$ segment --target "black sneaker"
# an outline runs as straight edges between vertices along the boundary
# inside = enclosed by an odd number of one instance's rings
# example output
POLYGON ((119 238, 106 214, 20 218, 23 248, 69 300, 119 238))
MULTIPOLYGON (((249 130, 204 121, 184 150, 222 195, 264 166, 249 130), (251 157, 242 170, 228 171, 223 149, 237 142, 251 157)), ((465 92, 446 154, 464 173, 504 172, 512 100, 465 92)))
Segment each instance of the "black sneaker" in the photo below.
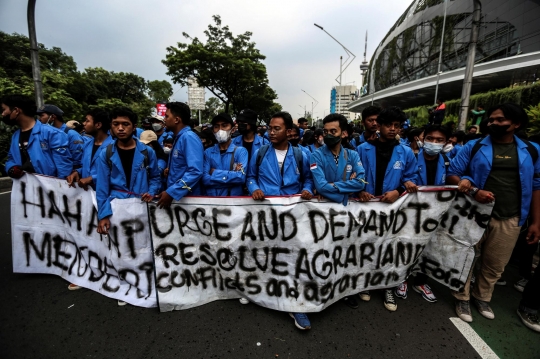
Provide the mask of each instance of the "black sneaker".
POLYGON ((518 309, 517 312, 524 325, 530 329, 536 331, 536 332, 540 332, 540 323, 537 314, 534 314, 527 312, 518 309))
POLYGON ((386 289, 385 292, 384 304, 385 308, 389 310, 390 311, 396 311, 397 309, 397 304, 394 297, 393 290, 391 289, 386 289))
POLYGON ((498 285, 502 286, 506 286, 507 283, 506 280, 505 280, 501 278, 500 279, 499 278, 495 284, 498 285))
POLYGON ((353 309, 357 309, 359 305, 357 301, 354 296, 347 296, 343 298, 342 297, 342 301, 348 306, 353 309))

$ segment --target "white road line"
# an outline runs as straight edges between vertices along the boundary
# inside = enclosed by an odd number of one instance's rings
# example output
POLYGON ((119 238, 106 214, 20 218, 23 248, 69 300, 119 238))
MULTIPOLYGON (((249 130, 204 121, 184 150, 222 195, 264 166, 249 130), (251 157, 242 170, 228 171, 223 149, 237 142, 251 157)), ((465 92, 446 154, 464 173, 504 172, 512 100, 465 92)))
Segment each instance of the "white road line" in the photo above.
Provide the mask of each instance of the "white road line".
POLYGON ((11 193, 13 191, 8 191, 6 192, 1 192, 0 195, 7 194, 7 193, 11 193))
POLYGON ((469 324, 456 317, 451 317, 453 318, 449 318, 456 327, 483 359, 500 359, 486 343, 482 339, 472 328, 469 324))

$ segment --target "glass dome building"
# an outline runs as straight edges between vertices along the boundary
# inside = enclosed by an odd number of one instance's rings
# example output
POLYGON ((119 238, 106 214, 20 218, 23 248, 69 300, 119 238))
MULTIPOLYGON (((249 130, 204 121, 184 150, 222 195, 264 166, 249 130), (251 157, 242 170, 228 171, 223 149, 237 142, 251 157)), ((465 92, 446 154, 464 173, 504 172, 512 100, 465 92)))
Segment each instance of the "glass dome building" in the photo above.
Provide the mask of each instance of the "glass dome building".
MULTIPOLYGON (((472 26, 473 0, 448 0, 446 4, 444 0, 414 0, 383 39, 373 54, 362 90, 363 96, 349 105, 351 111, 359 112, 364 107, 372 103, 384 101, 398 106, 407 107, 432 104, 434 100, 436 78, 442 38, 443 42, 439 94, 447 99, 460 97, 472 26), (443 22, 446 5, 446 21, 443 34, 443 22)), ((540 32, 540 0, 482 0, 481 19, 479 25, 479 34, 475 59, 475 68, 472 93, 508 86, 512 84, 535 81, 540 75, 540 32)))

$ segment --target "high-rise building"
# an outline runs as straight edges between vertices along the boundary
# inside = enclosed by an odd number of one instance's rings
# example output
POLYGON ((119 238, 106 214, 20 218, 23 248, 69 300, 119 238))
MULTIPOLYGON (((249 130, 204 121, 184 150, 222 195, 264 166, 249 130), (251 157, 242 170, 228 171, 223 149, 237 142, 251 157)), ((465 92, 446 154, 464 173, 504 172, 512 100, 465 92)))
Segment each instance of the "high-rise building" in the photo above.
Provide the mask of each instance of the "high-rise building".
POLYGON ((345 85, 343 86, 336 86, 332 88, 331 92, 330 109, 330 113, 339 113, 345 116, 347 119, 352 120, 355 118, 356 114, 348 111, 348 107, 349 103, 356 99, 358 95, 358 88, 354 85, 345 85))

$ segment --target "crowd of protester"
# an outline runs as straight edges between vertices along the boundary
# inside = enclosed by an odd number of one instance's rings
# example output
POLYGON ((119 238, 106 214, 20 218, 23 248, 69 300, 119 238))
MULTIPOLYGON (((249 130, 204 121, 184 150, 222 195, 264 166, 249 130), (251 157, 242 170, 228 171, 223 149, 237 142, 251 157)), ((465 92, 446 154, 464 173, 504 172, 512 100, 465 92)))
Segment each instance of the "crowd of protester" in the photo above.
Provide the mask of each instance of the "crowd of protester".
MULTIPOLYGON (((165 116, 153 116, 142 120, 138 129, 138 116, 129 108, 119 108, 110 112, 100 109, 88 110, 82 125, 74 120, 66 122, 61 109, 53 105, 45 105, 37 109, 34 100, 20 95, 9 95, 1 100, 3 123, 19 127, 13 135, 5 169, 11 178, 20 178, 27 172, 67 179, 68 185, 95 189, 98 209, 98 233, 108 234, 112 214, 111 201, 116 198, 140 197, 145 202, 156 201, 160 208, 169 207, 173 201, 191 195, 222 196, 250 196, 259 202, 267 196, 299 195, 308 201, 315 197, 347 205, 352 197, 362 202, 377 200, 392 204, 405 193, 417 192, 419 186, 456 185, 458 191, 465 193, 481 203, 495 202, 491 219, 485 232, 475 248, 475 261, 463 290, 454 293, 456 314, 464 321, 472 322, 471 301, 482 316, 493 320, 495 316, 490 304, 494 289, 511 257, 514 247, 518 248, 521 278, 514 287, 524 293, 517 314, 528 328, 540 332, 538 313, 540 305, 540 271, 530 272, 540 236, 540 184, 539 135, 526 138, 528 119, 524 110, 515 104, 502 104, 485 111, 484 120, 475 112, 474 124, 465 131, 455 131, 453 123, 442 125, 443 101, 439 105, 433 121, 422 128, 412 127, 401 109, 396 107, 380 108, 371 106, 363 109, 361 127, 352 126, 342 114, 330 114, 323 119, 323 128, 309 127, 306 119, 299 119, 297 126, 288 112, 276 112, 265 125, 254 111, 245 108, 233 118, 225 113, 215 115, 210 124, 199 126, 194 123, 188 105, 178 102, 168 102, 165 116)), ((406 299, 409 285, 428 302, 437 302, 426 275, 418 273, 396 287, 382 290, 383 304, 390 311, 397 310, 396 297, 406 299)), ((311 324, 306 313, 289 313, 298 329, 311 329, 311 324)), ((369 302, 372 293, 365 292, 343 298, 343 302, 354 309, 359 306, 357 298, 369 302)), ((79 286, 70 283, 69 290, 77 290, 79 286)))

